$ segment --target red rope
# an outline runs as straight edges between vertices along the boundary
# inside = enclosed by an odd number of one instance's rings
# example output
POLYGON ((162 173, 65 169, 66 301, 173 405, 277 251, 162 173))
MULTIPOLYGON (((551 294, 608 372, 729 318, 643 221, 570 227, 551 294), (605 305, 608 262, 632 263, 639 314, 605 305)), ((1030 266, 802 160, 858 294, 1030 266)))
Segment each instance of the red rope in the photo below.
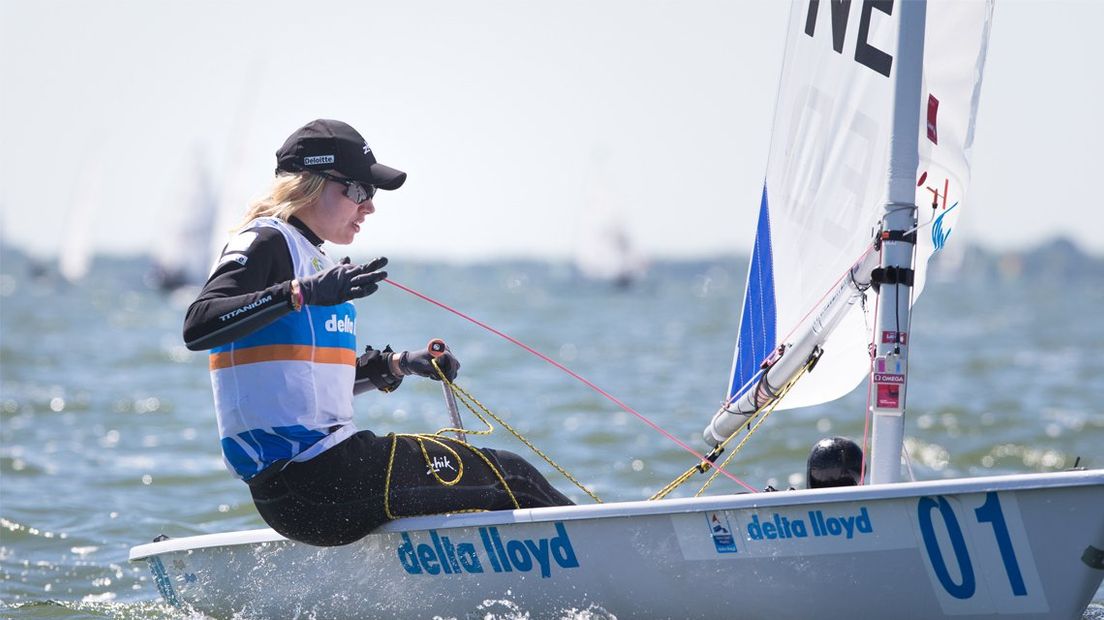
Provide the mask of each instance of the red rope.
MULTIPOLYGON (((502 338, 534 355, 564 372, 614 403, 623 410, 633 415, 655 430, 693 455, 701 462, 716 468, 716 465, 707 461, 705 457, 646 417, 593 383, 556 361, 514 338, 480 321, 445 304, 390 279, 384 281, 421 299, 437 306, 462 318, 502 338)), ((721 473, 753 493, 758 490, 723 469, 719 469, 721 473)))

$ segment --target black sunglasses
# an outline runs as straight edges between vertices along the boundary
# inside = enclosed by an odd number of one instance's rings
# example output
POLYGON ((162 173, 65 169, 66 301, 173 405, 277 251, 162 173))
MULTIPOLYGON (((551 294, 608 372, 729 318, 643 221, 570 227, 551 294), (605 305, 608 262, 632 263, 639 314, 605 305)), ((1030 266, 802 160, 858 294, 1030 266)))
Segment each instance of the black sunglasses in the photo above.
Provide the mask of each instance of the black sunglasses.
POLYGON ((377 186, 365 184, 346 178, 340 177, 324 172, 311 170, 310 173, 341 184, 346 186, 345 196, 357 204, 360 205, 373 198, 377 191, 377 186))

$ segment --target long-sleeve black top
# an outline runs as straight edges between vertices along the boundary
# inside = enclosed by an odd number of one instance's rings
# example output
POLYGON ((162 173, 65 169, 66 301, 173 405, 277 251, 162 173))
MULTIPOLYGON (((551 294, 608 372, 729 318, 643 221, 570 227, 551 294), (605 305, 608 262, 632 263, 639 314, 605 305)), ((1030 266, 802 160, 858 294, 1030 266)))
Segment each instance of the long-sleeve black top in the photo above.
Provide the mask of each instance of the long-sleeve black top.
MULTIPOLYGON (((183 337, 187 348, 194 351, 206 350, 233 342, 269 324, 292 310, 290 285, 295 276, 290 250, 282 233, 275 228, 259 227, 237 235, 224 248, 217 265, 195 301, 188 307, 183 330, 183 337)), ((390 348, 379 351, 369 348, 357 361, 357 394, 372 386, 388 392, 402 381, 391 374, 389 366, 390 348)), ((292 216, 288 221, 316 246, 324 242, 300 220, 292 216)))

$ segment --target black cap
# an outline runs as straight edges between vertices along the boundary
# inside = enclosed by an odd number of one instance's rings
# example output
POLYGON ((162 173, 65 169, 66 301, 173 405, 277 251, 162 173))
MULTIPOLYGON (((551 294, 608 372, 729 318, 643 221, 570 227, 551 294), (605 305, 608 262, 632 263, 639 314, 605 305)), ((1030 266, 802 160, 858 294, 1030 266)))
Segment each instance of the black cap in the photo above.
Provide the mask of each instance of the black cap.
POLYGON ((386 190, 397 190, 406 180, 406 173, 376 162, 374 154, 361 135, 349 125, 341 121, 318 118, 295 131, 277 152, 277 171, 298 172, 316 170, 320 171, 333 170, 348 178, 386 190))

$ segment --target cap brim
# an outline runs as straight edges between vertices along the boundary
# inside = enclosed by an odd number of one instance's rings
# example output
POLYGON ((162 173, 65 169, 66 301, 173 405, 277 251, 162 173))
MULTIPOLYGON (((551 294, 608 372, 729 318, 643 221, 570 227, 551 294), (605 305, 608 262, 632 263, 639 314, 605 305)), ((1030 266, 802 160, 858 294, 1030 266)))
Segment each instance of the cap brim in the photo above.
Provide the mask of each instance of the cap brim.
POLYGON ((377 188, 385 190, 395 190, 402 186, 406 179, 407 175, 406 173, 392 168, 379 163, 371 164, 370 171, 373 179, 373 183, 377 188))

